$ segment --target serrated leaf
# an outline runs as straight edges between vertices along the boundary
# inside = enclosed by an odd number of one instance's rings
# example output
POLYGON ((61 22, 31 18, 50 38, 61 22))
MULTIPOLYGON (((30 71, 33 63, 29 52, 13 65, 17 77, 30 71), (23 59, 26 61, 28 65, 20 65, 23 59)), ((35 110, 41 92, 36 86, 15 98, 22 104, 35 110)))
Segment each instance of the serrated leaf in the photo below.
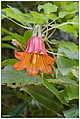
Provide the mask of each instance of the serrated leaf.
POLYGON ((58 53, 63 54, 63 56, 65 56, 71 59, 77 59, 78 61, 79 58, 78 53, 79 55, 78 51, 78 47, 75 43, 71 42, 58 42, 58 47, 59 47, 58 49, 58 53))
MULTIPOLYGON (((32 77, 28 75, 27 74, 25 71, 19 71, 12 69, 12 66, 7 66, 2 70, 1 77, 2 75, 1 80, 1 84, 4 85, 2 84, 7 84, 7 86, 14 87, 14 88, 19 87, 24 87, 26 85, 34 84, 37 85, 41 85, 39 84, 43 83, 43 79, 42 81, 39 76, 32 77)), ((60 78, 58 79, 45 79, 48 81, 53 83, 54 84, 69 85, 69 84, 73 85, 77 85, 75 81, 64 78, 60 78)))
POLYGON ((63 111, 65 118, 77 118, 79 115, 79 110, 77 106, 74 106, 69 109, 70 110, 63 111))
POLYGON ((62 18, 63 18, 68 15, 73 15, 77 12, 76 11, 70 12, 64 11, 60 11, 59 13, 59 17, 62 18))
POLYGON ((68 14, 68 13, 64 11, 62 12, 63 11, 59 12, 59 17, 62 18, 68 14))
POLYGON ((59 70, 63 75, 67 75, 71 72, 72 72, 73 65, 74 66, 78 65, 78 63, 76 60, 72 60, 62 56, 57 56, 56 62, 59 70))
POLYGON ((75 25, 73 24, 78 25, 78 23, 70 22, 71 23, 67 22, 66 23, 58 24, 54 24, 53 27, 56 28, 57 28, 63 31, 68 33, 72 33, 75 37, 78 37, 78 34, 74 26, 75 25))
POLYGON ((63 56, 67 57, 71 59, 75 59, 78 60, 79 58, 79 52, 78 54, 79 50, 78 52, 78 47, 75 43, 71 42, 58 42, 60 41, 56 42, 55 40, 56 45, 57 44, 59 48, 58 49, 58 53, 63 55, 63 56))
POLYGON ((71 59, 77 59, 78 61, 79 58, 78 53, 74 53, 74 49, 72 53, 69 49, 65 48, 61 47, 63 48, 58 48, 58 53, 63 55, 63 56, 67 57, 71 59))
POLYGON ((64 4, 64 6, 62 2, 61 8, 63 11, 67 11, 70 12, 78 9, 78 3, 76 2, 68 2, 68 4, 64 4))
POLYGON ((50 110, 56 113, 56 111, 57 109, 57 112, 61 112, 63 109, 63 107, 61 103, 57 100, 56 99, 51 92, 42 86, 32 86, 29 88, 26 87, 22 90, 24 90, 28 93, 36 100, 45 107, 50 110), (53 102, 53 100, 54 100, 54 101, 53 102))
POLYGON ((71 33, 76 37, 78 37, 77 31, 75 29, 73 25, 65 24, 67 25, 65 25, 61 27, 58 28, 62 30, 65 32, 71 33))
POLYGON ((58 11, 57 10, 57 6, 52 4, 53 3, 46 3, 43 5, 39 5, 38 8, 39 12, 42 8, 44 11, 44 13, 48 14, 54 12, 58 11))
POLYGON ((10 117, 8 118, 13 117, 20 116, 18 115, 22 113, 23 111, 24 113, 24 110, 27 105, 27 103, 21 103, 23 104, 19 103, 21 104, 18 103, 13 109, 13 110, 10 111, 12 112, 9 112, 10 117))
POLYGON ((74 16, 76 17, 72 17, 74 18, 66 21, 71 22, 72 22, 75 28, 75 29, 79 30, 79 16, 74 16), (76 23, 77 23, 77 24, 76 25, 76 23))
POLYGON ((58 18, 56 14, 52 13, 51 14, 47 14, 45 17, 52 20, 56 20, 58 18))
POLYGON ((78 57, 79 53, 79 52, 78 48, 79 50, 78 45, 74 44, 76 43, 71 42, 67 41, 69 42, 63 42, 55 40, 51 43, 55 43, 53 44, 57 45, 58 49, 58 53, 63 55, 63 56, 67 57, 71 59, 77 59, 78 61, 79 57, 79 55, 78 57))
POLYGON ((14 19, 25 25, 27 24, 26 19, 25 15, 26 16, 28 15, 21 12, 21 11, 16 8, 14 8, 10 6, 11 7, 2 9, 2 14, 3 12, 2 17, 4 15, 5 16, 4 19, 6 16, 14 19))
POLYGON ((54 95, 59 99, 62 104, 68 105, 64 98, 65 97, 60 97, 59 92, 54 86, 54 85, 50 83, 45 80, 44 79, 43 85, 50 90, 53 94, 54 95))
POLYGON ((79 97, 79 87, 77 86, 72 85, 68 85, 65 89, 66 98, 65 96, 66 100, 71 100, 80 98, 79 97))
POLYGON ((2 71, 1 76, 3 77, 1 78, 2 82, 1 80, 2 84, 7 84, 7 86, 14 87, 14 88, 18 87, 22 87, 26 85, 34 84, 42 81, 39 76, 32 77, 28 75, 27 74, 25 71, 19 71, 12 69, 12 66, 9 66, 5 67, 2 71))
POLYGON ((46 22, 46 18, 45 18, 44 14, 39 13, 35 11, 30 11, 30 15, 31 16, 27 17, 27 21, 28 19, 29 23, 38 24, 44 24, 46 22))
MULTIPOLYGON (((23 86, 33 84, 37 85, 41 85, 39 84, 43 83, 43 79, 42 81, 39 76, 31 77, 33 76, 26 75, 28 74, 24 71, 19 71, 12 69, 12 66, 8 66, 6 67, 2 70, 1 77, 2 75, 1 80, 2 85, 5 84, 7 84, 7 86, 14 87, 14 88, 19 87, 25 87, 23 86)), ((60 78, 58 79, 45 79, 48 81, 53 83, 54 84, 68 85, 69 84, 73 85, 77 85, 75 81, 71 80, 65 78, 65 79, 60 78)))

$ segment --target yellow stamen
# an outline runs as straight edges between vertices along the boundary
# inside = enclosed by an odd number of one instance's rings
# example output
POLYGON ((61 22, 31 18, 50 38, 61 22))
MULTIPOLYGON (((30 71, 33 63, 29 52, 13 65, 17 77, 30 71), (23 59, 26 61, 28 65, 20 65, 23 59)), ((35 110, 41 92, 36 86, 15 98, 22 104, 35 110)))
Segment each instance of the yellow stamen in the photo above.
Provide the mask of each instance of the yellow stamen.
POLYGON ((37 59, 37 55, 35 54, 34 53, 32 60, 32 64, 35 64, 37 59))

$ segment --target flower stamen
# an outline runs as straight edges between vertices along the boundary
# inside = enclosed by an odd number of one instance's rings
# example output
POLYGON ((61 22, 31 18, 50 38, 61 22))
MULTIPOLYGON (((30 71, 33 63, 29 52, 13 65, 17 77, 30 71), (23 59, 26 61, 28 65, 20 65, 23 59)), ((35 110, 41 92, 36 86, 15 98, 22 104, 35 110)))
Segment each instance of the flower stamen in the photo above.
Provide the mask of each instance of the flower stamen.
POLYGON ((36 54, 33 54, 32 60, 32 64, 36 64, 37 56, 36 54))

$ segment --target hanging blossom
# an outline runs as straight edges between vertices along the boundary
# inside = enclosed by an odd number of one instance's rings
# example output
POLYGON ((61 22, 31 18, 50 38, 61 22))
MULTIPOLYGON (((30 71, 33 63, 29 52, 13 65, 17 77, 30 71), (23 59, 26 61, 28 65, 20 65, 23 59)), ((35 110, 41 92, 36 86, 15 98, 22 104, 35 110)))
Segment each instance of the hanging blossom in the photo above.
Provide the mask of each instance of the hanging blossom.
POLYGON ((14 69, 17 70, 26 70, 29 75, 34 76, 38 74, 40 72, 42 72, 48 74, 52 73, 52 71, 51 66, 53 62, 54 64, 54 59, 47 54, 46 51, 45 47, 44 42, 41 38, 37 37, 32 37, 31 39, 27 41, 25 51, 23 52, 16 52, 15 50, 15 56, 19 61, 15 64, 13 66, 14 69))
POLYGON ((25 52, 16 52, 15 50, 15 56, 19 61, 15 64, 13 66, 14 69, 17 70, 26 70, 26 71, 29 75, 34 76, 38 74, 40 72, 42 72, 48 74, 52 73, 51 65, 54 63, 54 59, 52 57, 48 56, 48 55, 45 48, 44 42, 42 38, 35 35, 36 36, 33 36, 27 41, 25 50, 23 51, 25 52))

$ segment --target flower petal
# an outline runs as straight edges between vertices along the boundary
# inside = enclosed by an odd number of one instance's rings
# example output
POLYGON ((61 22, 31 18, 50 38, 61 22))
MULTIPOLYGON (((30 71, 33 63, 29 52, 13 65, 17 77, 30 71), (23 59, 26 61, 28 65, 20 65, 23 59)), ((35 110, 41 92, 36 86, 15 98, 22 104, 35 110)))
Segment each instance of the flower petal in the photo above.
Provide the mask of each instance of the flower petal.
POLYGON ((19 70, 23 70, 24 68, 23 62, 22 61, 18 61, 17 63, 13 65, 13 69, 19 70))
POLYGON ((15 57, 20 60, 22 60, 24 58, 25 54, 24 52, 16 52, 15 50, 15 57))
POLYGON ((48 63, 47 65, 47 59, 44 59, 46 58, 42 55, 39 57, 41 57, 40 60, 40 71, 48 74, 51 73, 52 73, 51 67, 48 63))
MULTIPOLYGON (((28 66, 27 64, 27 71, 29 75, 33 76, 37 75, 39 71, 37 65, 38 60, 37 59, 38 55, 36 54, 35 53, 36 57, 36 60, 35 65, 32 61, 34 59, 31 59, 31 62, 28 66)), ((33 55, 35 54, 33 54, 31 58, 33 58, 33 55)))
POLYGON ((44 58, 46 62, 46 63, 52 65, 50 64, 54 63, 54 58, 51 57, 47 55, 45 56, 44 57, 44 58))
POLYGON ((28 74, 32 76, 34 76, 38 74, 38 71, 32 63, 30 67, 27 71, 28 73, 28 74))

